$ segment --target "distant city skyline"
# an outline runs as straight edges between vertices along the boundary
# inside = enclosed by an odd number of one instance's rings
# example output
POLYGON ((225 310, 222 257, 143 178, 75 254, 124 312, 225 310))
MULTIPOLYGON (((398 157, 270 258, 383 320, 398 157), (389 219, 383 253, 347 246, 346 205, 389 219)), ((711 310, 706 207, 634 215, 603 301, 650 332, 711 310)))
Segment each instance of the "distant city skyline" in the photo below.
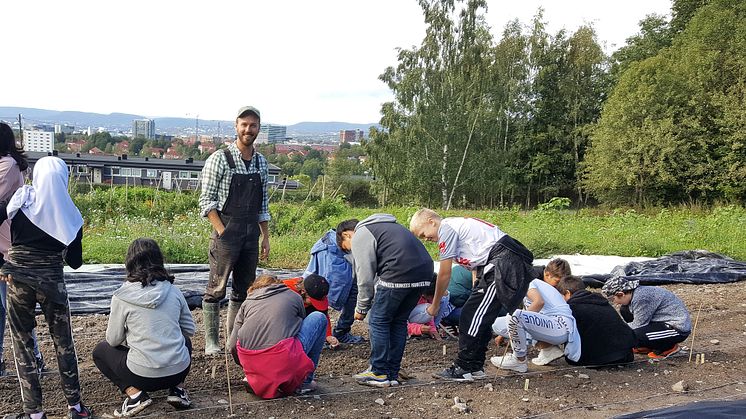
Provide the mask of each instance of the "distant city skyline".
MULTIPOLYGON (((251 103, 262 111, 263 120, 286 126, 303 121, 345 121, 366 124, 380 119, 380 104, 391 99, 391 93, 378 77, 387 67, 396 65, 396 49, 421 44, 425 29, 420 8, 415 0, 344 1, 331 0, 321 3, 290 0, 267 2, 223 2, 187 1, 176 4, 135 0, 128 2, 57 1, 43 0, 36 2, 9 2, 3 5, 4 24, 0 28, 0 39, 4 39, 7 65, 2 69, 5 82, 0 99, 0 105, 108 114, 114 112, 137 114, 149 118, 176 117, 210 120, 231 120, 237 108, 251 103)), ((613 51, 638 31, 637 23, 649 13, 669 14, 671 0, 632 0, 624 2, 525 0, 521 2, 489 0, 486 17, 494 38, 499 39, 506 22, 516 18, 526 25, 539 7, 543 7, 548 32, 553 34, 563 27, 570 33, 585 23, 593 24, 606 53, 613 51)))
MULTIPOLYGON (((18 128, 17 115, 22 115, 24 130, 37 130, 68 134, 107 132, 114 136, 121 135, 136 137, 141 130, 144 137, 151 137, 159 135, 178 136, 194 136, 198 122, 190 118, 166 118, 144 119, 141 115, 120 113, 104 114, 75 111, 61 112, 45 109, 6 107, 0 106, 0 120, 9 123, 13 128, 18 128)), ((340 130, 361 130, 366 136, 370 126, 377 126, 375 122, 360 124, 338 121, 334 122, 303 122, 287 126, 264 121, 261 128, 265 135, 264 142, 281 142, 285 140, 295 140, 303 142, 321 141, 325 142, 338 140, 340 130)), ((199 135, 231 138, 235 136, 234 121, 226 120, 199 120, 199 135)), ((263 138, 261 132, 257 141, 263 138)))

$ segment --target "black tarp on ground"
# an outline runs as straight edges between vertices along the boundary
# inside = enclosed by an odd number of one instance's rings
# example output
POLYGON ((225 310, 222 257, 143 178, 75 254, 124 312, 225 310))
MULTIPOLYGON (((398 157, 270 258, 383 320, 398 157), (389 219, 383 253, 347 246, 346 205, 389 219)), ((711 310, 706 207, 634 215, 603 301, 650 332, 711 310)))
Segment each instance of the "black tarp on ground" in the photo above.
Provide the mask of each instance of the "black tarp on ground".
POLYGON ((681 406, 638 412, 614 417, 618 419, 658 418, 677 419, 694 419, 707 418, 709 419, 742 418, 746 417, 746 399, 733 401, 712 401, 696 402, 681 406))
MULTIPOLYGON (((640 262, 631 262, 596 275, 584 275, 582 280, 592 287, 601 287, 606 280, 613 275, 622 275, 632 279, 639 279, 643 285, 656 285, 676 283, 702 284, 735 282, 746 279, 746 262, 740 262, 714 253, 703 251, 686 251, 672 254, 657 259, 640 262)), ((72 314, 108 313, 112 293, 121 285, 125 274, 123 265, 84 265, 80 270, 65 269, 65 274, 72 314)), ((202 264, 192 265, 168 265, 170 272, 176 276, 175 285, 182 290, 191 308, 199 307, 209 275, 209 265, 202 264)), ((271 270, 267 272, 283 278, 287 278, 300 275, 302 271, 271 270)), ((537 276, 541 275, 540 269, 537 265, 537 276)), ((611 269, 607 266, 601 269, 611 269)), ((258 274, 266 272, 259 270, 258 274)))
POLYGON ((589 275, 583 276, 583 280, 588 286, 596 288, 602 287, 607 279, 616 276, 623 276, 630 280, 639 280, 642 285, 658 285, 678 283, 693 284, 712 284, 736 282, 746 279, 746 262, 737 261, 722 255, 702 250, 680 251, 657 259, 642 262, 633 262, 614 268, 610 274, 589 275))
MULTIPOLYGON (((97 267, 86 270, 76 271, 66 270, 64 275, 69 297, 71 313, 75 315, 99 313, 109 313, 112 293, 121 286, 125 276, 125 271, 123 265, 97 267)), ((176 278, 174 283, 184 294, 190 308, 200 307, 209 273, 209 265, 168 265, 168 269, 176 278)), ((270 273, 282 278, 287 278, 300 275, 303 271, 295 271, 279 270, 267 271, 259 269, 256 274, 270 273)))

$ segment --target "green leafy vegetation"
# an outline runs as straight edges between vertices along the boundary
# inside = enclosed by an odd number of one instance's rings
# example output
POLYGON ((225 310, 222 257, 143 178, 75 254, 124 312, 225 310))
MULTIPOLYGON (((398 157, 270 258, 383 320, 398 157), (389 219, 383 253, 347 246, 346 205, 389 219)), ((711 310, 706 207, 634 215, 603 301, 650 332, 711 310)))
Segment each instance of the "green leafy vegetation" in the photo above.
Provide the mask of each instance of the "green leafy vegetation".
POLYGON ((427 29, 420 45, 399 51, 397 63, 384 71, 379 78, 391 88, 394 99, 382 105, 381 130, 373 130, 365 145, 376 180, 371 187, 382 204, 419 204, 441 208, 534 206, 555 196, 569 197, 576 207, 601 203, 609 207, 623 205, 630 206, 731 203, 745 204, 746 192, 746 3, 727 0, 673 0, 670 18, 651 15, 640 21, 640 31, 611 56, 605 56, 592 26, 583 26, 572 32, 547 33, 541 9, 528 25, 511 21, 495 40, 486 22, 486 1, 420 0, 427 29))
MULTIPOLYGON (((564 199, 558 198, 545 204, 541 210, 527 211, 516 209, 494 210, 459 210, 443 211, 443 216, 468 216, 477 217, 493 223, 525 244, 540 258, 556 254, 606 254, 655 257, 678 250, 704 249, 725 254, 740 260, 746 259, 746 209, 736 206, 724 206, 708 209, 699 207, 653 208, 644 210, 622 209, 607 211, 598 209, 568 210, 564 199)), ((159 242, 169 263, 206 263, 210 229, 209 223, 197 213, 197 194, 157 192, 147 188, 130 188, 125 195, 123 188, 73 194, 86 222, 83 244, 85 263, 122 263, 128 245, 137 237, 151 237, 159 242)), ((309 249, 320 236, 343 220, 351 218, 362 219, 376 212, 392 213, 405 227, 418 206, 394 206, 379 208, 351 208, 340 199, 304 203, 274 203, 270 204, 271 257, 261 266, 302 269, 307 264, 309 249)), ((434 258, 437 251, 434 243, 426 243, 434 258)))

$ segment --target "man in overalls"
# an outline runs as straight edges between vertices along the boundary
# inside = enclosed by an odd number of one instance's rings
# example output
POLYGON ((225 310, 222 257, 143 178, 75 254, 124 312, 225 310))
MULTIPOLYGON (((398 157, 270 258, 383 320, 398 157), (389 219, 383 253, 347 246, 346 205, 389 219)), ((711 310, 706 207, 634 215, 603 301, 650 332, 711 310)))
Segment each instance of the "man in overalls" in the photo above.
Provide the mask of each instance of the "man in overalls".
POLYGON ((261 257, 264 261, 268 257, 270 249, 268 224, 269 218, 267 185, 268 175, 268 164, 266 158, 256 151, 253 144, 260 130, 260 112, 252 106, 246 106, 239 109, 236 120, 237 139, 225 149, 216 151, 206 160, 202 173, 202 187, 199 202, 201 214, 208 218, 213 228, 208 253, 210 274, 202 304, 205 333, 205 353, 213 356, 221 351, 218 340, 219 330, 219 303, 225 297, 227 281, 232 272, 232 288, 228 308, 226 337, 230 335, 237 311, 246 297, 248 289, 255 279, 260 250, 258 240, 261 233, 261 257))

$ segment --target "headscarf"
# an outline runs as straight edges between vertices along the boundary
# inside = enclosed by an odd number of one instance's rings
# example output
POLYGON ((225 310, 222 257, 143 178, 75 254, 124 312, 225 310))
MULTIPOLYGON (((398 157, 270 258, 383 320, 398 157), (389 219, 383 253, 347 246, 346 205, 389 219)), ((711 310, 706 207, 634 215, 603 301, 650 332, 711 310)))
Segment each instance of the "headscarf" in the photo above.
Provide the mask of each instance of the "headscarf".
POLYGON ((16 191, 10 200, 7 207, 8 219, 13 218, 19 209, 36 226, 52 237, 67 246, 74 240, 83 224, 82 217, 67 191, 68 181, 68 170, 64 161, 57 157, 49 156, 38 160, 34 166, 32 186, 25 185, 16 191))
POLYGON ((620 276, 616 276, 611 278, 606 281, 602 288, 602 294, 608 298, 614 296, 618 292, 623 292, 630 291, 635 289, 639 286, 640 280, 628 280, 625 278, 620 276))

